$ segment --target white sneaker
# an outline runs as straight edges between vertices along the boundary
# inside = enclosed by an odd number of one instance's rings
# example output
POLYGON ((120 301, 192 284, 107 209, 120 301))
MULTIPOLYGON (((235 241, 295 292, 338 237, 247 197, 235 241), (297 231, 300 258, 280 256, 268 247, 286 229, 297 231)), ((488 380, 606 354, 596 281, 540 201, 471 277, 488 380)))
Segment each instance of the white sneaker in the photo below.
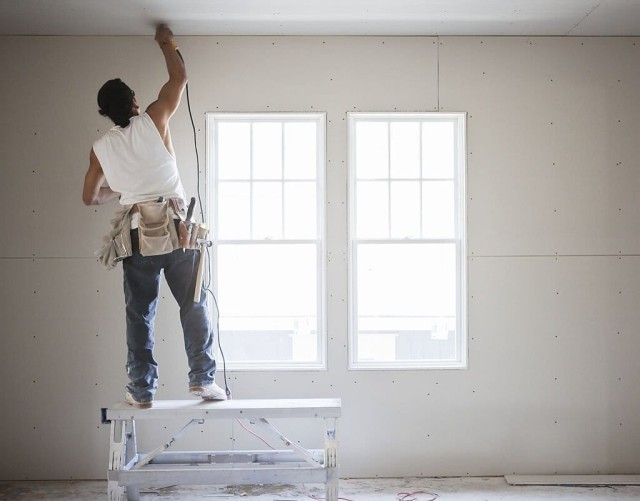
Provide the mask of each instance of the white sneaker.
POLYGON ((202 386, 195 386, 189 388, 190 393, 195 396, 199 396, 205 400, 226 400, 227 396, 225 390, 221 388, 213 381, 210 385, 202 386))
POLYGON ((132 405, 134 407, 141 409, 151 408, 153 403, 151 402, 153 401, 145 402, 139 402, 135 400, 133 396, 130 392, 126 392, 125 398, 125 402, 128 404, 132 405))

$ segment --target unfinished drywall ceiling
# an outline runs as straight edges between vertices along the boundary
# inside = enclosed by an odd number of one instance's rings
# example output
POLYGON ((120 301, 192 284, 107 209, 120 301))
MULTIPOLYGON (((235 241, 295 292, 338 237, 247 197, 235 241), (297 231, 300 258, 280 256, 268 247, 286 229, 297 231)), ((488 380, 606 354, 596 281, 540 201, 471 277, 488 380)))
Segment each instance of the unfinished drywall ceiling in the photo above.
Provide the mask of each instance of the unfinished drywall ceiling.
POLYGON ((148 35, 159 20, 170 23, 176 34, 189 35, 504 35, 640 36, 640 3, 636 0, 208 0, 62 0, 43 2, 39 0, 3 0, 0 4, 0 35, 148 35))

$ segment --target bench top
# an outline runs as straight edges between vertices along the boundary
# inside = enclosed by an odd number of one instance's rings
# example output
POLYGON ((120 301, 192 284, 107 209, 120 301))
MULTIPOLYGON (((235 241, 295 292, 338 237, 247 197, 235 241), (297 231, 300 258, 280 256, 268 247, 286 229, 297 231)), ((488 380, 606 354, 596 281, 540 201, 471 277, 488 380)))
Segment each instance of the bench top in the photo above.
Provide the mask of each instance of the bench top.
POLYGON ((336 418, 341 416, 341 398, 311 398, 309 399, 244 399, 220 401, 190 400, 158 400, 153 402, 153 407, 146 409, 138 409, 121 401, 104 410, 107 420, 152 419, 165 419, 176 418, 199 419, 236 418, 242 419, 251 418, 295 418, 302 417, 325 418, 336 418))

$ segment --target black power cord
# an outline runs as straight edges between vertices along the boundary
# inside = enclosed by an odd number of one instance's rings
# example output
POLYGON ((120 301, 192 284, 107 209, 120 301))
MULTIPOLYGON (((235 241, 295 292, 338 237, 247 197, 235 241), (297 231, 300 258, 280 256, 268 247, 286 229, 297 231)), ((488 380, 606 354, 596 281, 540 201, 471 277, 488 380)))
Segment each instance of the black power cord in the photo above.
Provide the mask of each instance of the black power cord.
MULTIPOLYGON (((213 292, 210 288, 212 279, 210 266, 206 267, 206 280, 204 286, 204 290, 210 294, 214 303, 216 311, 216 328, 218 348, 222 358, 223 366, 223 374, 226 396, 231 399, 231 391, 228 385, 225 356, 221 346, 219 322, 220 312, 217 300, 213 292)), ((204 217, 203 206, 201 198, 200 164, 199 159, 199 155, 197 143, 197 133, 190 104, 189 85, 188 80, 185 87, 187 107, 193 132, 193 138, 196 160, 197 186, 197 195, 201 219, 204 223, 204 217)), ((210 256, 209 247, 206 247, 207 262, 211 263, 210 256)), ((184 59, 180 51, 176 48, 176 52, 184 64, 184 59)))

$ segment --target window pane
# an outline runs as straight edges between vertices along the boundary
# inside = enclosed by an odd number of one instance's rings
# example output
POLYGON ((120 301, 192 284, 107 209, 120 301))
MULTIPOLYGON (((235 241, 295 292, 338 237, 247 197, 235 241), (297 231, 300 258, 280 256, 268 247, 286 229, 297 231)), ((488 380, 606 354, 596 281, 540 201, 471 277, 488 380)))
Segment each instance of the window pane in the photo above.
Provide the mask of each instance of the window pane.
POLYGON ((455 361, 457 347, 455 335, 455 318, 442 318, 427 322, 423 325, 412 325, 410 329, 394 326, 387 332, 369 332, 361 329, 358 342, 358 361, 363 362, 382 362, 380 363, 419 361, 432 362, 455 361))
POLYGON ((317 225, 316 220, 316 184, 313 182, 285 182, 285 220, 284 237, 293 239, 317 238, 316 229, 317 225))
POLYGON ((423 199, 423 213, 422 217, 423 225, 423 238, 455 238, 455 223, 454 188, 453 181, 428 181, 423 183, 422 193, 423 199))
POLYGON ((358 325, 358 361, 444 360, 455 359, 456 347, 456 252, 454 244, 359 244, 357 250, 358 293, 357 297, 358 325))
POLYGON ((317 278, 316 255, 316 244, 274 244, 241 245, 221 244, 218 248, 219 269, 218 274, 218 287, 221 314, 226 318, 242 316, 249 318, 258 317, 315 316, 316 306, 316 282, 317 278))
POLYGON ((253 182, 253 217, 252 239, 278 239, 282 238, 282 187, 280 182, 253 182))
POLYGON ((220 328, 224 341, 225 354, 228 361, 294 361, 298 362, 315 361, 319 358, 317 336, 317 253, 315 244, 256 244, 252 245, 219 245, 218 250, 218 284, 220 311, 220 328))
POLYGON ((420 124, 416 122, 398 122, 390 124, 390 138, 391 178, 418 178, 420 175, 420 124))
POLYGON ((248 182, 220 182, 218 188, 218 238, 223 239, 246 239, 250 238, 250 186, 248 182))
POLYGON ((292 179, 315 179, 317 167, 317 146, 316 142, 317 132, 317 127, 316 123, 299 122, 293 122, 284 124, 285 144, 284 158, 285 172, 285 177, 292 179))
POLYGON ((282 124, 278 122, 270 122, 264 123, 258 122, 253 124, 252 139, 252 156, 253 166, 252 177, 255 179, 282 179, 282 124))
POLYGON ((351 250, 350 285, 355 301, 350 310, 351 367, 383 369, 441 367, 464 367, 466 363, 466 261, 459 256, 466 256, 464 218, 465 214, 464 113, 349 113, 350 149, 350 187, 350 246, 351 250))
POLYGON ((356 126, 355 150, 356 158, 356 176, 360 179, 378 179, 387 178, 389 174, 388 169, 388 162, 389 158, 388 145, 389 140, 388 133, 388 124, 385 122, 358 122, 356 126))
POLYGON ((225 354, 232 369, 286 370, 305 369, 319 370, 325 367, 325 302, 324 275, 325 257, 321 255, 324 221, 324 137, 325 115, 320 113, 209 113, 207 119, 208 142, 215 147, 215 154, 208 157, 208 165, 217 174, 207 177, 211 181, 208 192, 213 194, 211 210, 217 219, 213 238, 215 257, 211 262, 220 306, 220 324, 225 354))
POLYGON ((218 154, 217 163, 217 171, 219 179, 248 179, 250 176, 250 125, 246 123, 220 122, 217 128, 217 150, 218 154))
POLYGON ((389 234, 389 183, 385 181, 363 181, 357 183, 357 221, 356 223, 358 238, 387 238, 389 234))
POLYGON ((452 179, 454 175, 455 146, 454 139, 454 124, 451 122, 436 122, 422 122, 422 177, 427 178, 452 179))
POLYGON ((455 294, 456 274, 456 253, 454 244, 358 244, 357 267, 359 283, 358 298, 358 311, 360 316, 367 317, 419 316, 436 317, 455 316, 456 298, 455 294))
POLYGON ((404 181, 391 181, 391 238, 420 238, 420 182, 404 181))

